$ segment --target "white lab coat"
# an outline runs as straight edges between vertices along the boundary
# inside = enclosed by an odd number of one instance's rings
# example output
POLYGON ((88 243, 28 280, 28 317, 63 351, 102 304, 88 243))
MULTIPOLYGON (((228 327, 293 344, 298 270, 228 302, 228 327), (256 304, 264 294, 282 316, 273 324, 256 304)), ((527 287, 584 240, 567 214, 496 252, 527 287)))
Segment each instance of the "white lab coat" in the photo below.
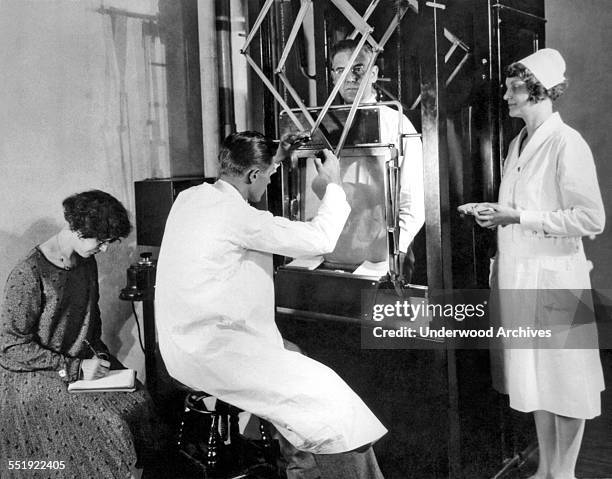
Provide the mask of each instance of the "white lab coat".
MULTIPOLYGON (((505 326, 529 325, 537 327, 554 315, 563 314, 562 305, 556 304, 553 290, 591 290, 589 272, 593 265, 585 257, 581 237, 600 233, 604 228, 605 216, 591 151, 580 134, 562 122, 558 113, 554 113, 535 132, 519 156, 519 144, 525 129, 511 142, 499 192, 499 203, 520 210, 520 223, 497 228, 498 253, 492 265, 492 288, 498 288, 509 304, 502 305, 501 322, 505 326), (537 294, 516 292, 505 295, 504 290, 538 290, 537 294)), ((510 394, 510 407, 523 411, 545 410, 564 416, 589 419, 600 414, 600 393, 604 387, 599 351, 593 349, 507 349, 503 351, 503 374, 495 387, 510 394)), ((592 323, 583 327, 584 334, 597 334, 592 323)))
POLYGON ((174 204, 168 218, 158 261, 156 287, 156 319, 161 353, 170 374, 189 387, 206 392, 269 421, 298 449, 314 453, 340 453, 374 442, 386 433, 385 428, 362 401, 331 369, 301 354, 284 349, 282 338, 275 323, 272 253, 293 257, 322 254, 333 249, 350 209, 341 188, 329 184, 317 216, 309 223, 294 222, 251 207, 231 184, 220 180, 213 185, 204 184, 182 192, 174 204))

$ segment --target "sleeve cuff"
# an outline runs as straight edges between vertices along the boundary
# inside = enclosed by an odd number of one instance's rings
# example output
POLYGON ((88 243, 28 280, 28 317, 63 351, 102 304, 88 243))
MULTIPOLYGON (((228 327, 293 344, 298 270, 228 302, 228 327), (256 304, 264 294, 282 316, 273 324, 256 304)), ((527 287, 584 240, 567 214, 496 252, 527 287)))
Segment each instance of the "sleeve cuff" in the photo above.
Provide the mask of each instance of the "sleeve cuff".
POLYGON ((524 229, 529 230, 535 233, 543 233, 543 223, 542 214, 537 211, 520 211, 520 224, 524 229))
POLYGON ((346 199, 346 195, 342 187, 341 186, 334 183, 328 183, 325 196, 328 196, 334 199, 334 197, 343 199, 345 200, 346 199))
POLYGON ((347 200, 346 193, 342 187, 334 183, 329 183, 326 188, 326 191, 322 201, 322 206, 325 204, 330 205, 334 205, 333 208, 346 214, 345 221, 351 210, 351 207, 347 200))
POLYGON ((66 382, 73 382, 79 379, 80 371, 81 360, 77 358, 70 358, 62 361, 63 365, 62 366, 66 373, 62 379, 66 382))

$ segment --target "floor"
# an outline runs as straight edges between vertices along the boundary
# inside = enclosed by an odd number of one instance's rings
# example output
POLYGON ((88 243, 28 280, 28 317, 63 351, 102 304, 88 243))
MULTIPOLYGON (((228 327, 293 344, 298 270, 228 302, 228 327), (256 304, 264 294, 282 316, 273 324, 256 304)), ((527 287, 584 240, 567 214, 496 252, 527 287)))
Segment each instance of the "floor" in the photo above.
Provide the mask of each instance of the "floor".
POLYGON ((602 415, 587 422, 581 451, 577 468, 577 477, 582 478, 603 478, 608 479, 612 478, 612 350, 603 350, 601 355, 607 389, 602 394, 602 415))
MULTIPOLYGON (((588 421, 577 468, 577 479, 612 479, 612 351, 602 351, 602 357, 608 390, 602 394, 602 415, 598 418, 588 421)), ((201 469, 195 467, 183 458, 168 454, 166 458, 162 459, 155 471, 149 471, 144 474, 143 479, 155 479, 161 477, 171 477, 175 479, 201 479, 205 477, 201 469)), ((467 459, 475 466, 466 468, 461 479, 490 479, 494 476, 489 473, 478 474, 480 459, 485 460, 492 456, 491 451, 477 451, 473 459, 467 459)), ((525 479, 535 472, 537 456, 533 455, 522 467, 511 469, 499 479, 525 479)), ((427 479, 437 477, 436 472, 426 476, 405 476, 405 478, 427 479)), ((531 421, 527 414, 523 419, 527 430, 531 421)), ((254 475, 248 477, 264 479, 264 475, 254 475)), ((391 478, 400 477, 392 473, 391 478)), ((475 429, 480 426, 472 424, 475 429)), ((490 467, 485 468, 490 471, 490 467)))
MULTIPOLYGON (((576 471, 576 478, 581 479, 612 479, 612 350, 602 350, 601 356, 607 390, 602 393, 602 414, 597 418, 587 421, 583 440, 576 471)), ((537 456, 533 456, 525 466, 507 475, 503 479, 524 479, 534 473, 537 467, 537 456)))

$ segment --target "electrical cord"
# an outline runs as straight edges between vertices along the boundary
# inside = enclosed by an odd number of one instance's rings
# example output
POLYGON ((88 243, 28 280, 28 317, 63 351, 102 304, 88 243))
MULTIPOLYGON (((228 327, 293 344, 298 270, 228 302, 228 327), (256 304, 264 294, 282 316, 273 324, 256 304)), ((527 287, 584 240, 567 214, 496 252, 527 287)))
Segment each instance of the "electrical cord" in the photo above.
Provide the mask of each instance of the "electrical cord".
POLYGON ((135 320, 137 325, 138 337, 141 349, 142 349, 143 353, 145 353, 145 350, 142 339, 140 325, 138 317, 136 310, 134 301, 131 301, 132 309, 135 320))

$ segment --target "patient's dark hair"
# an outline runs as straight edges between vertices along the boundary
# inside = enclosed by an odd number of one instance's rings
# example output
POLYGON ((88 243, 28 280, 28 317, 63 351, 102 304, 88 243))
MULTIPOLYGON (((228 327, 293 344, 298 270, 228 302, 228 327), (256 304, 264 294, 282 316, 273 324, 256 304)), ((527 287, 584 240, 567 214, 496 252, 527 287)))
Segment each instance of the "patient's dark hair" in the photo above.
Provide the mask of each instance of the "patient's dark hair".
POLYGON ((101 241, 110 239, 114 240, 128 236, 132 227, 129 221, 128 214, 124 206, 118 200, 108 193, 98 190, 90 190, 70 196, 63 201, 64 216, 71 230, 80 233, 83 238, 94 238, 101 241))
POLYGON ((277 146, 271 139, 258 132, 252 131, 245 131, 230 134, 223 142, 218 156, 220 165, 220 174, 230 176, 241 176, 255 165, 264 169, 269 167, 276 152, 277 146))
POLYGON ((519 62, 515 62, 508 66, 506 72, 506 77, 517 77, 524 81, 529 95, 528 100, 533 103, 537 103, 549 97, 553 102, 560 97, 564 93, 568 85, 567 79, 549 89, 546 89, 529 69, 519 62))
MULTIPOLYGON (((335 55, 341 52, 346 51, 352 52, 359 46, 359 41, 355 39, 345 39, 339 41, 332 46, 330 51, 329 60, 330 66, 335 55)), ((371 55, 373 52, 372 47, 367 43, 365 43, 361 50, 371 55)))

